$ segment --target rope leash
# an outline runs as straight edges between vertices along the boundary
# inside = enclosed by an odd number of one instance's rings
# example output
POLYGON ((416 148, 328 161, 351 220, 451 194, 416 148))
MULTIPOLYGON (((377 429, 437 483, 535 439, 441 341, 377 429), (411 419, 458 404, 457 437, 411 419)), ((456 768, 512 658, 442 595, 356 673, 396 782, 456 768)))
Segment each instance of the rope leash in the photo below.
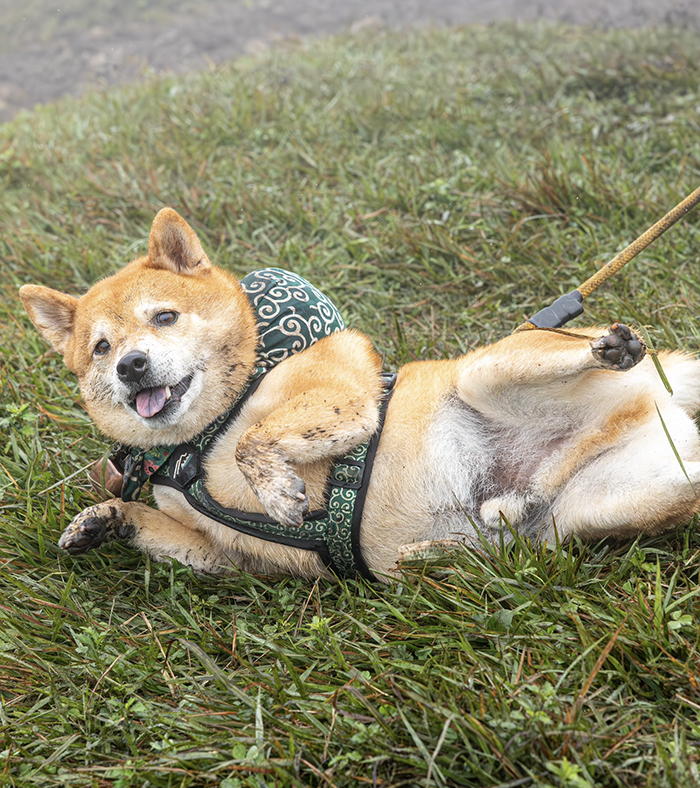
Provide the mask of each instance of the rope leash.
POLYGON ((539 328, 558 328, 584 312, 582 301, 665 232, 700 202, 700 186, 612 259, 576 289, 558 298, 549 306, 540 311, 514 330, 518 331, 539 328))

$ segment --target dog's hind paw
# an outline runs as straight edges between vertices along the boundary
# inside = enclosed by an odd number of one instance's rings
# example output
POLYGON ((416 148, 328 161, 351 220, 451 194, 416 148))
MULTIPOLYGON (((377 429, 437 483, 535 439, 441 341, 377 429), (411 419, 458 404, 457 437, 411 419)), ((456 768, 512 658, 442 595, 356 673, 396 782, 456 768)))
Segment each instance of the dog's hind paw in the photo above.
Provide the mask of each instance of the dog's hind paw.
POLYGON ((133 531, 133 527, 127 523, 124 514, 119 507, 113 503, 108 502, 89 507, 75 517, 63 533, 57 545, 71 555, 80 555, 100 546, 104 543, 116 539, 128 539, 133 531))
POLYGON ((613 370, 627 370, 633 367, 645 357, 646 347, 643 341, 627 326, 623 324, 615 323, 610 326, 608 334, 591 343, 591 347, 593 354, 603 366, 613 370))

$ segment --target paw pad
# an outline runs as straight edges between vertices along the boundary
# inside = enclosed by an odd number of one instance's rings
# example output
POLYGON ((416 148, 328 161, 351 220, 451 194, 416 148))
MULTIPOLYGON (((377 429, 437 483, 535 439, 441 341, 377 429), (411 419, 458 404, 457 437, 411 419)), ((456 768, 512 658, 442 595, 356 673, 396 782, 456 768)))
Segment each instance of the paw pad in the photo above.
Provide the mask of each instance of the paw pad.
POLYGON ((609 333, 592 343, 592 352, 600 362, 610 369, 617 370, 626 370, 631 368, 642 360, 646 352, 646 348, 642 340, 627 326, 623 324, 615 323, 610 326, 609 333))
POLYGON ((99 504, 85 510, 74 519, 63 533, 58 543, 59 547, 72 555, 80 555, 98 547, 104 543, 115 539, 124 540, 130 538, 133 533, 133 526, 126 522, 123 514, 114 505, 99 504))
POLYGON ((105 541, 106 531, 106 523, 104 518, 92 516, 84 519, 73 527, 66 530, 59 541, 59 547, 65 550, 71 555, 79 555, 99 546, 105 541))

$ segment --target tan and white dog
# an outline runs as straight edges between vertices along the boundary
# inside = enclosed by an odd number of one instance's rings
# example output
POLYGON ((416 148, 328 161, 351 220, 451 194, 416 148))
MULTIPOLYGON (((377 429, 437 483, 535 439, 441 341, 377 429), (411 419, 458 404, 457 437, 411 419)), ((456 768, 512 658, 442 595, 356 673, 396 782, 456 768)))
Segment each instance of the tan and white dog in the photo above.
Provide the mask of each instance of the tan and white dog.
MULTIPOLYGON (((692 418, 700 408, 700 360, 679 352, 660 354, 673 394, 668 394, 635 334, 616 324, 610 330, 591 328, 562 333, 538 330, 522 331, 454 360, 415 362, 400 369, 376 457, 362 517, 361 548, 367 565, 375 573, 390 573, 414 544, 450 540, 478 543, 479 533, 496 540, 505 522, 531 539, 593 538, 658 531, 683 521, 700 509, 700 441, 692 418)), ((157 215, 150 234, 148 254, 96 284, 79 299, 40 286, 24 285, 20 294, 32 321, 77 376, 88 412, 105 435, 121 442, 146 448, 189 441, 229 407, 246 385, 256 360, 256 324, 249 301, 233 276, 211 265, 193 229, 174 211, 166 208, 157 215)), ((209 492, 225 506, 268 514, 280 522, 300 526, 306 510, 323 507, 330 462, 369 438, 377 428, 381 361, 368 338, 354 330, 334 333, 272 369, 216 445, 204 469, 209 492)), ((160 485, 154 490, 159 509, 117 499, 86 508, 65 530, 59 545, 76 555, 115 537, 128 540, 157 559, 175 558, 199 571, 225 572, 234 565, 250 571, 317 576, 325 571, 317 554, 231 530, 190 507, 179 492, 160 485)))

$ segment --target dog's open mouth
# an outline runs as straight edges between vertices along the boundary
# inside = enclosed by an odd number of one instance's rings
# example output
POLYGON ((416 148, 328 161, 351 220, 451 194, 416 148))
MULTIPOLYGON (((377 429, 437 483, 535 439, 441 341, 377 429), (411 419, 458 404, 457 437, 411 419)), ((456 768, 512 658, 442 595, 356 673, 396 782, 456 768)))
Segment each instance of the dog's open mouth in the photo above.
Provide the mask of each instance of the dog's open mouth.
POLYGON ((144 389, 138 392, 135 398, 130 404, 142 418, 151 418, 161 413, 169 405, 180 402, 182 398, 189 388, 193 378, 193 373, 172 386, 166 385, 144 389))

